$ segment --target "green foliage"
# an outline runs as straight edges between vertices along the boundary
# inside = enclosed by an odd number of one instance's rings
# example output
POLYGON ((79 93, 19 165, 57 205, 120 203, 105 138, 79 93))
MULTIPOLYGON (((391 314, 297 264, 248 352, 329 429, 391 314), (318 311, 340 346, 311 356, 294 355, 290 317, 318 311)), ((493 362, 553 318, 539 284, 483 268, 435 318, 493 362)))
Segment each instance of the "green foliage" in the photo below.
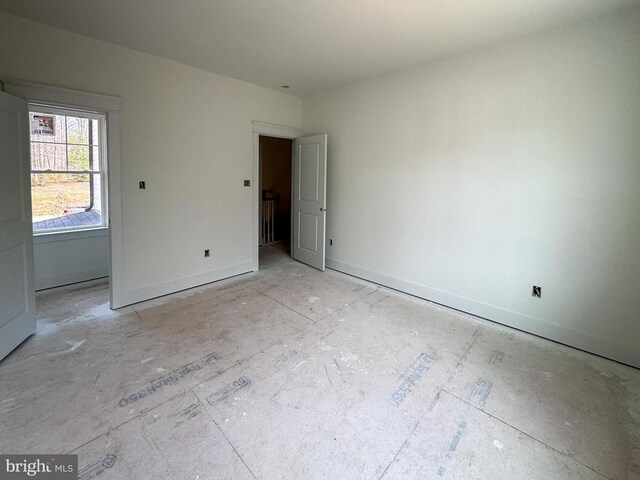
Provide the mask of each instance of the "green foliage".
MULTIPOLYGON (((82 119, 73 119, 78 122, 74 125, 70 123, 67 134, 67 142, 70 144, 82 144, 82 146, 78 145, 70 145, 68 148, 68 155, 67 157, 69 170, 87 170, 90 168, 89 163, 89 146, 83 146, 89 143, 86 127, 88 120, 82 119)), ((72 177, 78 181, 88 181, 89 177, 88 174, 76 174, 72 177)))

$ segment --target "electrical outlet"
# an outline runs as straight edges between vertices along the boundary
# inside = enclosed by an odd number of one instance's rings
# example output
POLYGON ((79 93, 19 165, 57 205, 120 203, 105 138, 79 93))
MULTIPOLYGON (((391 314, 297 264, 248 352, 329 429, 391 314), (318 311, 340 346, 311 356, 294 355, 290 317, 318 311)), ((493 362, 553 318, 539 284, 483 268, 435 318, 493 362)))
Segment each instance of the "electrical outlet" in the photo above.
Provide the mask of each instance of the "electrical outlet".
POLYGON ((139 189, 146 189, 146 182, 144 181, 139 181, 139 189))
POLYGON ((210 249, 205 249, 204 252, 204 257, 206 258, 210 257, 210 249))
POLYGON ((533 285, 535 286, 532 287, 532 296, 536 298, 541 298, 542 288, 542 287, 533 285))

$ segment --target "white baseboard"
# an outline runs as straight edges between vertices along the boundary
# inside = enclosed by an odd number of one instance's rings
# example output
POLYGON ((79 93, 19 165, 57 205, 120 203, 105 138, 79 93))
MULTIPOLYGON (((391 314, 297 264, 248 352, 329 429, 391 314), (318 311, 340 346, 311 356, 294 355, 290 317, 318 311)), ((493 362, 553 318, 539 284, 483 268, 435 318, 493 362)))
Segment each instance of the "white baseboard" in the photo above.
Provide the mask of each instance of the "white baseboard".
POLYGON ((595 337, 580 331, 566 327, 538 318, 446 292, 339 261, 327 258, 326 267, 354 276, 467 313, 573 347, 629 365, 640 368, 640 351, 635 351, 628 347, 615 344, 607 340, 595 337))
POLYGON ((114 293, 113 303, 112 308, 118 308, 184 290, 238 275, 250 272, 255 270, 255 266, 253 261, 238 264, 199 274, 190 276, 129 291, 118 294, 114 293))
POLYGON ((35 287, 36 291, 86 281, 109 276, 108 267, 96 269, 59 274, 43 277, 36 277, 35 282, 35 287))

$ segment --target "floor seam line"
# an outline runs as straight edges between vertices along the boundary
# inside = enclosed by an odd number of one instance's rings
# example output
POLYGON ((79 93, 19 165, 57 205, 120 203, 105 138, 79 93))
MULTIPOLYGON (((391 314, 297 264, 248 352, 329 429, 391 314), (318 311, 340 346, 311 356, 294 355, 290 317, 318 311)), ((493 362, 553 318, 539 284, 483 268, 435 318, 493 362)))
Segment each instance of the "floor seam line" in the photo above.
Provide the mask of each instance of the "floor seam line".
POLYGON ((212 421, 216 426, 227 442, 244 465, 247 470, 251 475, 254 479, 257 479, 256 475, 253 472, 249 467, 243 458, 232 443, 230 441, 224 432, 220 427, 216 421, 212 416, 212 421))
MULTIPOLYGON (((136 304, 132 305, 131 306, 135 313, 137 314, 141 321, 148 321, 169 314, 173 314, 200 304, 204 303, 208 301, 216 300, 224 295, 224 293, 215 297, 201 300, 173 310, 167 311, 142 319, 139 314, 135 307, 136 304)), ((238 290, 241 291, 245 289, 249 289, 254 290, 250 287, 245 287, 238 290)), ((231 292, 224 292, 227 293, 234 293, 233 289, 231 292)), ((192 287, 193 290, 200 287, 192 287)), ((176 299, 172 299, 167 301, 170 302, 176 299)), ((143 303, 146 301, 142 301, 137 304, 143 303)), ((238 298, 231 300, 231 301, 235 300, 240 297, 236 297, 238 298)), ((190 288, 185 291, 191 290, 190 288)), ((172 295, 171 293, 166 295, 172 295)), ((181 293, 179 292, 173 292, 176 293, 181 293)))
POLYGON ((451 375, 446 381, 445 386, 447 386, 454 378, 456 373, 463 362, 467 357, 470 351, 477 341, 481 335, 484 328, 483 326, 479 326, 480 330, 478 334, 474 336, 473 340, 455 366, 451 375))
POLYGON ((286 308, 299 315, 312 322, 313 323, 315 323, 314 320, 303 314, 295 310, 289 306, 281 302, 276 299, 271 297, 265 293, 261 291, 256 290, 258 293, 275 302, 286 308))
POLYGON ((327 318, 339 312, 342 312, 344 308, 340 307, 336 307, 336 310, 333 311, 318 319, 314 321, 313 322, 314 325, 327 318))
POLYGON ((599 475, 609 480, 613 480, 611 477, 587 465, 575 458, 563 452, 528 433, 514 426, 490 413, 485 411, 478 407, 443 388, 440 390, 484 414, 492 418, 527 437, 541 444, 545 447, 559 454, 564 457, 572 460, 599 475))
POLYGON ((351 302, 347 303, 342 307, 340 307, 340 311, 347 307, 353 306, 363 301, 370 296, 379 291, 379 288, 377 288, 372 291, 361 297, 356 298, 356 299, 351 302))
MULTIPOLYGON (((378 478, 377 480, 381 480, 388 470, 405 447, 407 443, 424 418, 431 410, 427 410, 420 418, 414 427, 408 435, 383 472, 378 478)), ((436 395, 436 399, 438 398, 443 390, 441 387, 436 395)))
MULTIPOLYGON (((344 311, 346 308, 351 307, 363 301, 371 295, 375 293, 381 289, 378 288, 364 296, 344 305, 340 307, 335 307, 335 311, 329 313, 324 316, 313 322, 315 324, 335 314, 336 313, 344 311)), ((379 300, 370 306, 375 305, 383 300, 388 297, 379 300)))
POLYGON ((147 413, 152 411, 168 402, 173 400, 181 395, 188 393, 190 391, 192 391, 193 387, 189 387, 150 408, 141 411, 131 418, 121 423, 114 426, 109 427, 106 431, 79 445, 70 450, 67 451, 67 455, 106 435, 110 434, 111 432, 116 430, 135 420, 140 418, 147 413))
MULTIPOLYGON (((370 305, 369 304, 369 308, 370 308, 377 305, 390 298, 390 294, 387 293, 387 292, 383 292, 385 293, 385 296, 377 301, 370 305)), ((380 291, 382 290, 377 290, 380 291)))
POLYGON ((223 369, 217 370, 213 376, 207 376, 195 385, 189 388, 193 389, 196 386, 202 384, 220 376, 236 367, 240 366, 254 357, 261 354, 265 354, 266 351, 279 343, 281 343, 288 337, 302 332, 302 331, 309 326, 304 326, 295 329, 264 347, 247 356, 237 360, 232 364, 223 369))

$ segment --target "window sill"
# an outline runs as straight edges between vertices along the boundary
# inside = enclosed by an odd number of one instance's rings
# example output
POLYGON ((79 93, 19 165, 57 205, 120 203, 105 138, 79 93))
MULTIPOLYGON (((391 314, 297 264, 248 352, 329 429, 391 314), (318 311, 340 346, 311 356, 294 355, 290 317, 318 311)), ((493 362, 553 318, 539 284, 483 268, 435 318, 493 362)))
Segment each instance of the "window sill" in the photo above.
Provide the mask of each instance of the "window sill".
POLYGON ((84 229, 50 232, 46 232, 38 233, 34 232, 33 239, 34 244, 38 244, 81 239, 108 236, 110 230, 106 227, 99 227, 95 228, 88 228, 84 229))

